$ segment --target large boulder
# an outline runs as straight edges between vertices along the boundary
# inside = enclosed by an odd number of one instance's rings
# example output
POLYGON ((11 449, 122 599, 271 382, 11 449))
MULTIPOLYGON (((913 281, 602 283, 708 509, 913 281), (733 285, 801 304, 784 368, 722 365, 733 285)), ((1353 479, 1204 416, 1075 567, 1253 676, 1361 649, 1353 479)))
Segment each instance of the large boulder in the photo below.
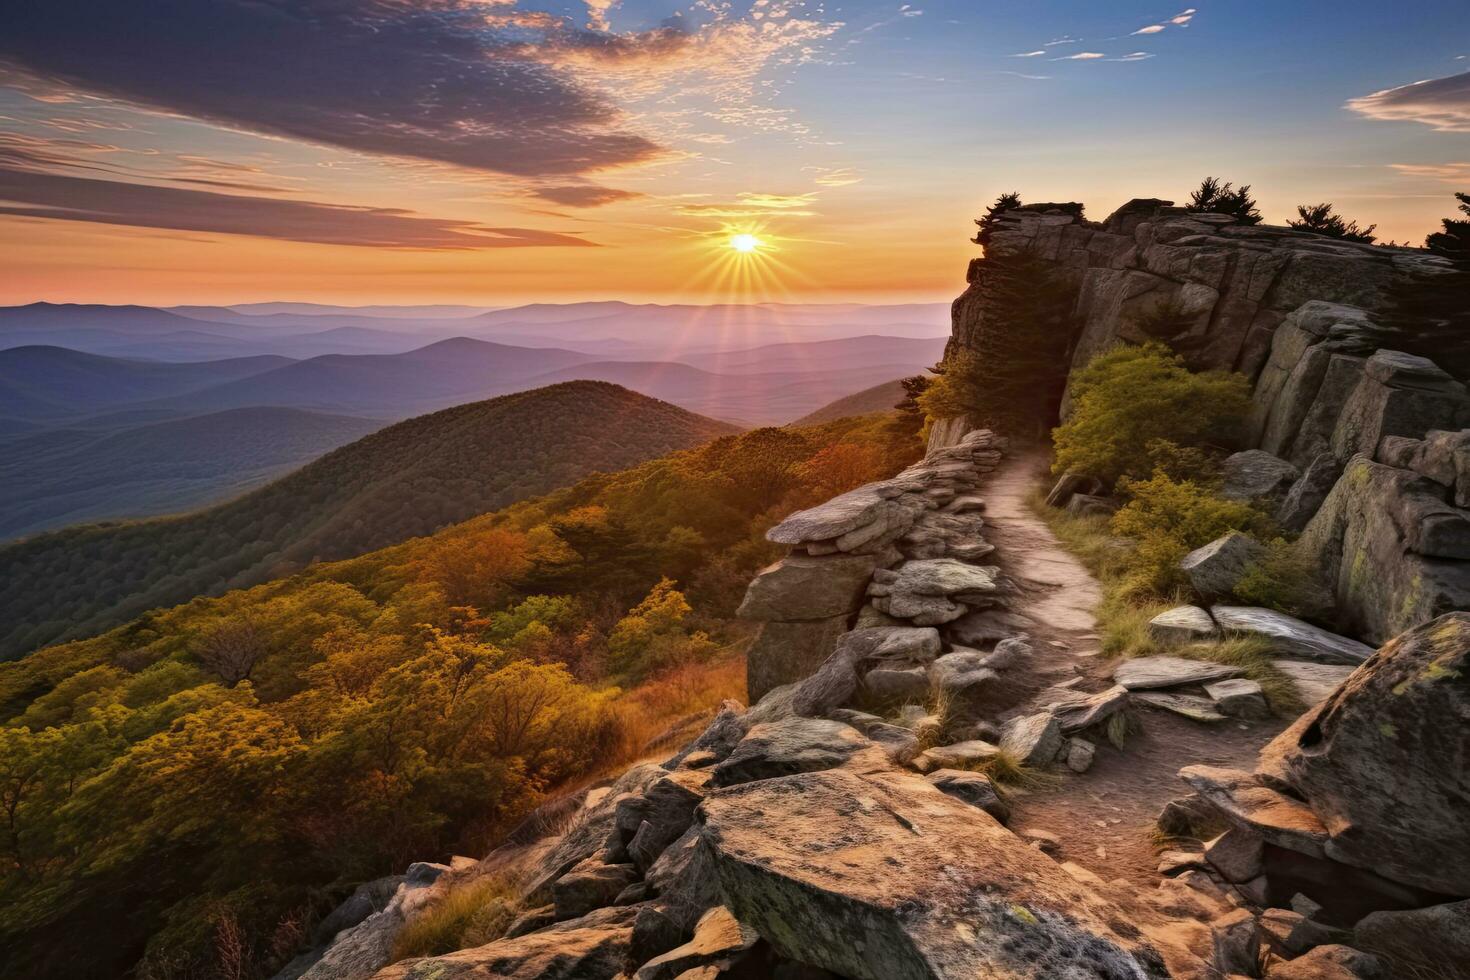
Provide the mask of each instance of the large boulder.
POLYGON ((1450 613, 1394 639, 1348 678, 1337 691, 1286 732, 1264 754, 1276 759, 1272 771, 1312 806, 1325 828, 1325 855, 1403 883, 1447 895, 1470 895, 1470 848, 1465 847, 1465 806, 1470 797, 1470 613, 1450 613))
POLYGON ((1470 607, 1470 562, 1456 556, 1465 554, 1465 522, 1470 516, 1445 501, 1445 489, 1430 479, 1359 456, 1352 459, 1319 510, 1306 526, 1297 545, 1333 590, 1345 629, 1378 643, 1446 612, 1470 607))
POLYGON ((1206 609, 1193 605, 1182 605, 1161 612, 1150 620, 1148 628, 1151 637, 1165 643, 1188 643, 1211 638, 1218 633, 1215 622, 1206 609))
POLYGON ((1394 963, 1405 977, 1433 976, 1440 970, 1445 977, 1461 978, 1470 977, 1470 900, 1417 909, 1378 911, 1363 918, 1354 926, 1354 944, 1394 963))
POLYGON ((742 618, 765 621, 790 621, 823 620, 856 612, 862 603, 865 589, 878 561, 873 555, 838 554, 823 556, 792 554, 764 569, 752 581, 736 614, 742 618))
POLYGON ((1283 529, 1298 535, 1307 525, 1324 503, 1343 470, 1342 465, 1331 452, 1323 452, 1312 458, 1277 507, 1276 517, 1283 529))
POLYGON ((1283 497, 1302 473, 1291 463, 1258 448, 1235 453, 1227 458, 1222 465, 1220 494, 1227 499, 1246 501, 1265 500, 1276 501, 1283 497))
POLYGON ((1114 670, 1114 680, 1129 691, 1156 689, 1197 684, 1241 676, 1243 669, 1234 665, 1170 656, 1152 656, 1125 660, 1114 670))
POLYGON ((848 616, 844 614, 820 620, 789 622, 779 621, 763 623, 757 636, 747 653, 747 690, 752 704, 776 688, 799 681, 815 672, 832 653, 839 637, 847 630, 848 616))
POLYGON ((782 721, 755 725, 727 759, 714 768, 710 782, 715 787, 725 787, 756 780, 763 780, 790 774, 833 768, 859 757, 879 766, 886 765, 886 759, 876 745, 849 725, 837 721, 814 718, 791 718, 782 721))
POLYGON ((1265 547, 1248 534, 1233 531, 1187 554, 1179 564, 1196 592, 1208 599, 1217 599, 1230 596, 1247 571, 1267 553, 1265 547))
POLYGON ((1373 456, 1385 436, 1419 437, 1433 429, 1457 429, 1467 416, 1466 388, 1427 358, 1392 350, 1379 350, 1367 359, 1363 379, 1346 403, 1333 435, 1333 451, 1340 460, 1358 453, 1373 456))
POLYGON ((763 781, 716 794, 701 808, 705 842, 729 908, 784 956, 857 980, 998 977, 1029 978, 1149 978, 1169 976, 1160 958, 1120 913, 983 813, 914 777, 891 773, 862 776, 839 769, 763 781))

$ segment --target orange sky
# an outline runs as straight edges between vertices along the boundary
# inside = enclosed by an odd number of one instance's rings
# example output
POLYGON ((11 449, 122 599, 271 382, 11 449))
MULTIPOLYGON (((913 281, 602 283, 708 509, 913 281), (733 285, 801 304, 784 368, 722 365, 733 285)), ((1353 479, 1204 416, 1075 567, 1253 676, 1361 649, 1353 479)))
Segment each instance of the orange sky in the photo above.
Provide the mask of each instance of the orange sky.
POLYGON ((297 300, 358 304, 435 302, 498 305, 535 301, 937 300, 961 291, 975 215, 1000 192, 1016 189, 1028 200, 1083 200, 1097 219, 1135 195, 1181 199, 1207 173, 1252 184, 1268 222, 1281 223, 1298 205, 1327 199, 1386 238, 1418 242, 1452 209, 1451 192, 1470 185, 1470 108, 1463 53, 1449 40, 1460 0, 1431 0, 1412 24, 1368 1, 1331 5, 1331 43, 1312 49, 1329 6, 1244 3, 1229 19, 1189 7, 1166 18, 1146 4, 1069 1, 990 10, 959 0, 912 4, 807 0, 597 0, 406 0, 399 13, 335 18, 343 7, 305 0, 320 15, 280 37, 280 51, 249 47, 251 6, 204 0, 168 24, 91 0, 56 0, 21 31, 0 32, 0 304, 52 301, 164 304, 297 300), (212 39, 222 46, 208 72, 180 53, 212 39), (754 256, 736 256, 727 243, 742 231, 763 241, 754 256), (464 42, 467 52, 446 70, 442 51, 464 42), (412 13, 414 31, 394 31, 412 13))

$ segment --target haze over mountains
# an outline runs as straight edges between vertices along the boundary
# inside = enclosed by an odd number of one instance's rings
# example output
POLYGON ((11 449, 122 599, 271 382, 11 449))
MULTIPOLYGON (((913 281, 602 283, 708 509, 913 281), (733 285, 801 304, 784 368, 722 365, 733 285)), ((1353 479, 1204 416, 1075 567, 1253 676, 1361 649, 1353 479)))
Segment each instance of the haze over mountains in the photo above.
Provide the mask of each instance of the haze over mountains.
POLYGON ((784 424, 856 392, 925 370, 942 355, 945 308, 938 303, 892 306, 831 305, 673 306, 601 302, 494 309, 461 306, 342 307, 297 303, 168 308, 37 304, 0 309, 0 470, 0 540, 85 521, 145 517, 205 506, 254 488, 334 448, 393 422, 458 405, 565 381, 604 380, 741 427, 784 424))

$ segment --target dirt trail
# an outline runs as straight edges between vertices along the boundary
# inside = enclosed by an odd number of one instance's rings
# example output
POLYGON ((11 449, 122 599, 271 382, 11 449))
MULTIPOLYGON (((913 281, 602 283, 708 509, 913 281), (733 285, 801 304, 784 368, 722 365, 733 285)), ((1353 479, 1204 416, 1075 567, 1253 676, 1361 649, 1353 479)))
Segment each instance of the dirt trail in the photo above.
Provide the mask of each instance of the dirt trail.
MULTIPOLYGON (((1013 794, 1012 830, 1046 829, 1062 841, 1059 859, 1073 861, 1107 879, 1121 877, 1150 884, 1157 880, 1157 859, 1151 837, 1160 808, 1188 790, 1176 774, 1185 765, 1202 764, 1251 769, 1260 748, 1288 724, 1285 719, 1203 725, 1139 704, 1132 709, 1136 727, 1121 751, 1102 741, 1092 767, 1083 775, 1064 770, 1055 784, 1013 794)), ((1048 461, 1043 449, 1018 449, 979 491, 986 498, 986 539, 996 545, 999 564, 1021 587, 1021 600, 1011 608, 1029 619, 1036 654, 1024 686, 1030 698, 1051 685, 1071 682, 1077 690, 1098 691, 1109 687, 1116 659, 1102 657, 1094 610, 1103 597, 1100 584, 1060 543, 1025 501, 1028 494, 1044 482, 1048 461)))

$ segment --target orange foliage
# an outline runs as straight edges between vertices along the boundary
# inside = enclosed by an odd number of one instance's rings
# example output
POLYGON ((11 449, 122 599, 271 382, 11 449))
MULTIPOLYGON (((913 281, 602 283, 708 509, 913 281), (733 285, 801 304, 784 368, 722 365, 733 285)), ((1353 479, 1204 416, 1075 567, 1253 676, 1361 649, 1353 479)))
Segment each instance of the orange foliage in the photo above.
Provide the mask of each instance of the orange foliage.
POLYGON ((440 585, 452 603, 491 609, 503 600, 507 583, 524 574, 530 564, 530 547, 525 535, 507 529, 491 529, 472 534, 458 534, 437 537, 418 561, 418 568, 424 577, 440 585))

